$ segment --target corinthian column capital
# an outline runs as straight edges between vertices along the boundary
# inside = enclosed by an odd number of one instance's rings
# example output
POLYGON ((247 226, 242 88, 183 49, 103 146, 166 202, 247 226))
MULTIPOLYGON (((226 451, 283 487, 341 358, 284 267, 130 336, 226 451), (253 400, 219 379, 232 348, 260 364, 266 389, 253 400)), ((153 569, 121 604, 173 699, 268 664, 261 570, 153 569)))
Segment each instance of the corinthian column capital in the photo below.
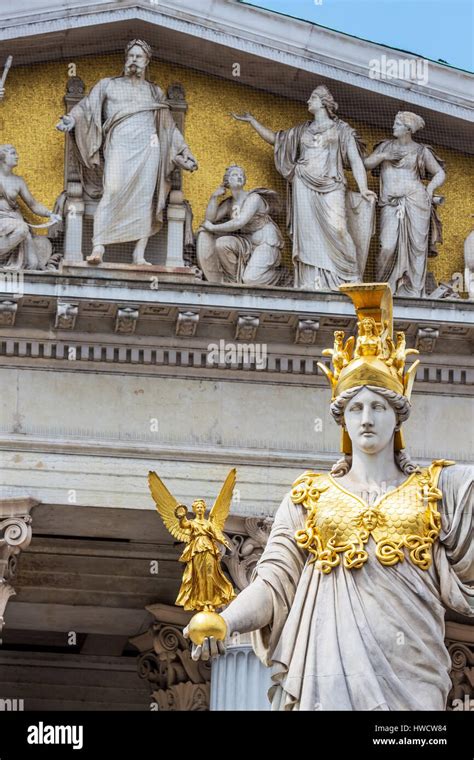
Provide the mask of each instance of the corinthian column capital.
POLYGON ((11 583, 15 576, 20 552, 28 546, 31 540, 32 534, 31 524, 32 520, 30 513, 32 509, 38 502, 30 498, 15 498, 0 496, 0 645, 2 641, 1 636, 3 630, 5 609, 9 599, 16 593, 11 583))

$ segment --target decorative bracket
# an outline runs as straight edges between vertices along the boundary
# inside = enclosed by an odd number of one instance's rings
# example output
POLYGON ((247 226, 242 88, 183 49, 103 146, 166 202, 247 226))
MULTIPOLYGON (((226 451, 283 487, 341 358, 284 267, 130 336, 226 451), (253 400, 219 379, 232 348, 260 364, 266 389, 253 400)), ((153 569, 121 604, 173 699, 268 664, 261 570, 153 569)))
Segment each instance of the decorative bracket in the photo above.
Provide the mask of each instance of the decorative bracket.
POLYGON ((115 325, 115 332, 119 334, 124 334, 129 335, 135 332, 139 316, 139 309, 135 307, 124 307, 117 310, 115 325))
POLYGON ((13 301, 7 300, 0 302, 0 327, 10 327, 14 326, 17 312, 18 308, 18 304, 13 301))
POLYGON ((298 322, 295 335, 295 344, 311 345, 315 345, 318 330, 320 325, 319 320, 311 319, 300 319, 298 322))
POLYGON ((254 315, 239 315, 236 323, 235 340, 255 341, 260 321, 259 317, 254 315))
POLYGON ((178 315, 176 325, 176 335, 180 337, 193 337, 196 333, 199 321, 199 314, 191 311, 187 311, 185 312, 179 312, 178 315))
POLYGON ((416 334, 416 339, 415 346, 422 354, 434 353, 436 342, 439 336, 439 329, 427 326, 429 327, 419 327, 416 334))
POLYGON ((74 330, 75 325, 78 314, 78 303, 73 303, 58 301, 57 304, 57 308, 55 320, 55 329, 63 329, 74 330))

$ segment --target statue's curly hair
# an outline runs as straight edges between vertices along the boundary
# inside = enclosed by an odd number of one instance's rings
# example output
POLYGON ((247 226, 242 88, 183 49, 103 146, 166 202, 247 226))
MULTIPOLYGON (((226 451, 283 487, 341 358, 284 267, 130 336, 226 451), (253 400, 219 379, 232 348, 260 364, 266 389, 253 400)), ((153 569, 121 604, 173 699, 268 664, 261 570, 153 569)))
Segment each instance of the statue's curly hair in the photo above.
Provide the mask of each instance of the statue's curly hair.
POLYGON ((414 133, 419 130, 425 128, 425 122, 423 118, 417 114, 407 111, 399 111, 394 118, 399 118, 411 133, 414 133))
MULTIPOLYGON (((340 394, 331 404, 330 409, 330 413, 338 425, 344 426, 344 412, 348 402, 363 388, 370 390, 385 398, 394 410, 396 417, 396 431, 400 429, 401 424, 407 420, 411 411, 411 406, 409 400, 401 394, 385 388, 374 386, 363 386, 359 385, 349 389, 340 394)), ((420 470, 420 467, 410 459, 405 449, 395 452, 395 461, 404 474, 408 475, 420 470)), ((335 477, 341 477, 350 471, 352 463, 352 457, 345 453, 333 466, 330 473, 335 477)))
POLYGON ((125 56, 127 56, 131 48, 136 45, 142 48, 145 53, 150 61, 151 61, 153 55, 151 46, 145 41, 140 39, 133 39, 126 45, 125 50, 125 56))
POLYGON ((313 92, 316 92, 320 99, 323 105, 326 109, 328 114, 331 119, 336 119, 336 113, 338 109, 338 103, 336 102, 329 89, 326 85, 317 85, 313 90, 313 92))

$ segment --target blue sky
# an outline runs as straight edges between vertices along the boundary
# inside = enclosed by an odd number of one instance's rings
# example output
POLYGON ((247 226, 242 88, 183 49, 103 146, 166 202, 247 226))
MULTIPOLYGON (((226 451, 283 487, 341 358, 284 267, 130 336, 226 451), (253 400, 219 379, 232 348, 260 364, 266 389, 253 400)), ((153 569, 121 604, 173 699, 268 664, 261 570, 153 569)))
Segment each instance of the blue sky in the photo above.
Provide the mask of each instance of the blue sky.
POLYGON ((244 0, 248 4, 265 8, 317 23, 323 26, 372 41, 415 53, 432 60, 442 59, 453 66, 474 72, 474 0, 324 0, 319 4, 320 0, 244 0))

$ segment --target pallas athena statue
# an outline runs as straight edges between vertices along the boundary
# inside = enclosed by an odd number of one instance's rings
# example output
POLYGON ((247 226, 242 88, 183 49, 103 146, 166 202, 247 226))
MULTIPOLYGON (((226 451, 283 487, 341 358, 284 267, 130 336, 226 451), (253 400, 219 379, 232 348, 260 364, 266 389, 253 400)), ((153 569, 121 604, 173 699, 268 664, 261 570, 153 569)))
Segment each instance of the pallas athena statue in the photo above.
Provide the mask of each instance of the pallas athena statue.
MULTIPOLYGON (((473 579, 474 549, 472 540, 473 468, 438 459, 426 468, 414 464, 405 451, 401 427, 410 414, 410 397, 418 360, 405 368, 406 351, 404 333, 392 337, 392 296, 388 284, 342 285, 354 303, 358 317, 358 337, 346 339, 338 331, 333 348, 325 351, 332 356, 332 370, 320 364, 332 387, 331 415, 342 428, 342 457, 328 474, 307 471, 298 478, 277 511, 268 543, 255 569, 250 585, 221 613, 228 634, 251 632, 254 650, 265 664, 273 667, 269 696, 273 710, 445 710, 450 686, 450 658, 444 642, 445 607, 467 616, 474 616, 474 588, 468 584, 473 579)), ((205 659, 223 653, 224 643, 208 635, 200 644, 193 644, 192 657, 205 659)))

